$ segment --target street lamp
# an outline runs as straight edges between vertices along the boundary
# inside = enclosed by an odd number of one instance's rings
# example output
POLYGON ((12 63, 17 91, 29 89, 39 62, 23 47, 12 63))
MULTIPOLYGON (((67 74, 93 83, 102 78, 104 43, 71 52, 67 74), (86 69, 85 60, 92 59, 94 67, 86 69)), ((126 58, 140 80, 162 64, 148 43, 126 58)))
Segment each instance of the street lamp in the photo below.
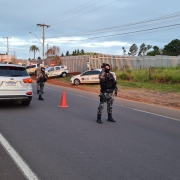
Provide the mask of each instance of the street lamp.
POLYGON ((44 54, 43 49, 43 47, 44 49, 43 44, 35 34, 31 32, 28 32, 34 35, 39 41, 42 45, 42 64, 44 67, 44 54))

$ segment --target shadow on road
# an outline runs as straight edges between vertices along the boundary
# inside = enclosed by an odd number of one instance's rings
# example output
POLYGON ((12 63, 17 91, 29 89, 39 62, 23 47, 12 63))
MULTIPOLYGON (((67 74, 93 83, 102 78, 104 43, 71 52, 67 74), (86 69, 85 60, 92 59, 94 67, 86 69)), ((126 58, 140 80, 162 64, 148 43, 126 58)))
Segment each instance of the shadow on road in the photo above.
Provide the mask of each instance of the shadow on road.
POLYGON ((21 108, 26 108, 29 106, 24 106, 20 103, 22 102, 14 101, 0 101, 0 109, 11 108, 18 108, 16 109, 21 108))

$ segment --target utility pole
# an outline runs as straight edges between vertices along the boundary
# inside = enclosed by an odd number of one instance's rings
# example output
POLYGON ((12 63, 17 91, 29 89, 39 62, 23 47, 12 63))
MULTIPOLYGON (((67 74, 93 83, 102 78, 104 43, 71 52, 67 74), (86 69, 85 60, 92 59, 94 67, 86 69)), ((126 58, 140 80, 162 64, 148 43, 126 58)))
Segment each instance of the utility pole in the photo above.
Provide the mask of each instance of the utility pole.
MULTIPOLYGON (((48 53, 49 45, 49 44, 47 44, 47 51, 48 53)), ((47 57, 48 59, 48 55, 47 53, 47 57)))
POLYGON ((7 65, 9 62, 9 58, 8 54, 9 50, 8 39, 11 39, 11 37, 2 37, 7 39, 7 65))
POLYGON ((51 26, 49 25, 47 25, 43 23, 44 24, 37 24, 37 26, 42 27, 42 38, 43 42, 42 45, 42 63, 44 67, 44 44, 45 38, 44 31, 44 27, 48 27, 47 28, 51 26))

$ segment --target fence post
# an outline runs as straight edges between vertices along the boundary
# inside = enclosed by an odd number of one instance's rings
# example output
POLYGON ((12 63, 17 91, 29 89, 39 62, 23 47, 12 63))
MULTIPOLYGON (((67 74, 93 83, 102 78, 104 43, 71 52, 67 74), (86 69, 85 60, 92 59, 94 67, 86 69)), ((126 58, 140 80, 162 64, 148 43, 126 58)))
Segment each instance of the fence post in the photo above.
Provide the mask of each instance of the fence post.
POLYGON ((150 65, 149 70, 149 80, 151 80, 152 72, 152 67, 150 65))
POLYGON ((125 75, 126 70, 125 69, 125 64, 123 67, 123 72, 125 75))

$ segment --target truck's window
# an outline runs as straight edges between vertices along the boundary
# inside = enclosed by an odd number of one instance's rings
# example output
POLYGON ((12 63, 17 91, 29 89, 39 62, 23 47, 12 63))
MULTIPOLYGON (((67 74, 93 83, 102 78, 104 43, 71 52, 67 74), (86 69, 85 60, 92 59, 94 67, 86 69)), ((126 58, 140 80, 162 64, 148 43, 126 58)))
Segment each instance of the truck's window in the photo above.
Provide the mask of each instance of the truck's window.
POLYGON ((56 70, 60 70, 60 67, 55 67, 56 70))

